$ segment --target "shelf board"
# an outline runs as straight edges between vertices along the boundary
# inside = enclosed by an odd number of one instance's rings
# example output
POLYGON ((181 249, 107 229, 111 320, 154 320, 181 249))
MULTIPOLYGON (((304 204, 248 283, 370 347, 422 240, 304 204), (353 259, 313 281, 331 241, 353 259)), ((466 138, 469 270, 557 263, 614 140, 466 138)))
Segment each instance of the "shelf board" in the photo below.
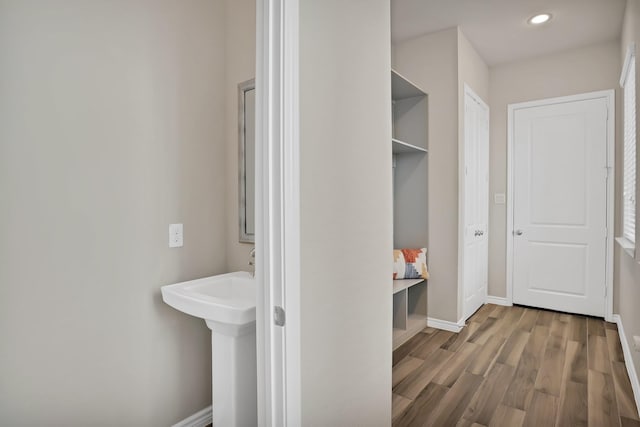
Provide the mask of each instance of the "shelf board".
POLYGON ((393 280, 393 294, 395 294, 425 281, 425 279, 402 279, 398 280, 393 280))
POLYGON ((391 71, 392 95, 392 99, 403 99, 420 96, 426 96, 426 93, 413 83, 404 77, 396 71, 392 69, 391 71))
POLYGON ((392 152, 395 154, 411 154, 424 153, 428 153, 427 149, 410 144, 400 140, 394 138, 392 141, 392 152))

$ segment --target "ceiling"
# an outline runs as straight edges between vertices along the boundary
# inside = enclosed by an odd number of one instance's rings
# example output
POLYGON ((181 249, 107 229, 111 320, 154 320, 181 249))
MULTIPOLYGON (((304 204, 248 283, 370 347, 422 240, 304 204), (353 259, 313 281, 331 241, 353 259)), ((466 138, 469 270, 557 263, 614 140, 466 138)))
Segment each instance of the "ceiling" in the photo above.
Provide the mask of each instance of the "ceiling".
POLYGON ((398 42, 418 36, 456 26, 460 28, 489 66, 552 53, 606 41, 617 40, 620 36, 625 5, 625 0, 391 0, 392 42, 398 42), (552 13, 552 21, 539 26, 527 25, 527 19, 536 14, 545 12, 552 13))

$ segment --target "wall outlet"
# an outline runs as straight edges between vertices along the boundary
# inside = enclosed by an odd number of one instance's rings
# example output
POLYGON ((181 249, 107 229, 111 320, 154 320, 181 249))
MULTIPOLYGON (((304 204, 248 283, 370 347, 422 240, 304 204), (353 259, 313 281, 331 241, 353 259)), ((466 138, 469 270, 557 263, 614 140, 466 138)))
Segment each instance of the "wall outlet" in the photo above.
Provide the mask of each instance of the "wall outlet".
POLYGON ((636 352, 640 352, 640 336, 633 336, 634 345, 634 349, 636 352))
POLYGON ((183 224, 169 224, 169 248, 178 247, 183 247, 183 224))
POLYGON ((495 193, 494 196, 494 203, 500 205, 504 205, 506 202, 506 198, 504 193, 495 193))

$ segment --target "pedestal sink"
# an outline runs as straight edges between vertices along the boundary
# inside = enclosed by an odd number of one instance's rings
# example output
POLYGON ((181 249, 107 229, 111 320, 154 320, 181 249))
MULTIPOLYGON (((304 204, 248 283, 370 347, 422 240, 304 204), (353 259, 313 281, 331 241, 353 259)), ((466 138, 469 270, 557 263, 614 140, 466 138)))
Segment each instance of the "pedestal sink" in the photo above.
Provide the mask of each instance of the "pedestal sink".
POLYGON ((165 286, 161 289, 164 302, 176 309, 190 315, 204 319, 212 332, 213 426, 219 427, 232 426, 257 426, 256 324, 256 287, 254 278, 248 272, 234 272, 165 286))

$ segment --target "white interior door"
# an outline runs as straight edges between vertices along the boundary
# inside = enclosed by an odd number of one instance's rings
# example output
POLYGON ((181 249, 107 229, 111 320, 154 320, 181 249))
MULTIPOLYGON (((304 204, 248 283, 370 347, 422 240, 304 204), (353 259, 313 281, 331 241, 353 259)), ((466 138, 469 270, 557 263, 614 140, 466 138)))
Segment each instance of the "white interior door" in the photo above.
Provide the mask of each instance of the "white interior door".
POLYGON ((521 304, 575 313, 603 316, 605 312, 607 209, 607 141, 608 99, 600 98, 569 101, 551 100, 546 104, 514 109, 513 117, 513 302, 521 304))
POLYGON ((489 189, 488 175, 489 159, 489 107, 467 88, 465 92, 465 110, 464 129, 465 135, 464 158, 465 175, 463 216, 464 224, 464 249, 463 260, 464 278, 463 309, 465 319, 472 315, 486 301, 488 277, 488 211, 489 189))

